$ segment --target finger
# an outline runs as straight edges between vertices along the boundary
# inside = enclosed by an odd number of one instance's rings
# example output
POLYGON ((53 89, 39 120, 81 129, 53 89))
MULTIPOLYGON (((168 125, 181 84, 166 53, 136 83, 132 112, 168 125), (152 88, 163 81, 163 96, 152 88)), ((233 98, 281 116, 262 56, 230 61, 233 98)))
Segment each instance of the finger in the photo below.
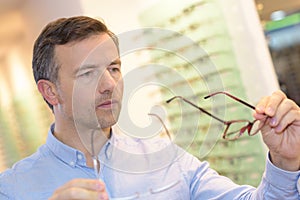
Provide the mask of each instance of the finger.
POLYGON ((291 110, 283 116, 283 117, 280 121, 277 126, 274 127, 276 132, 279 133, 283 132, 289 125, 296 122, 296 124, 294 125, 300 126, 300 110, 292 109, 294 110, 291 110))
POLYGON ((67 189, 68 188, 76 188, 76 187, 85 189, 90 190, 94 190, 101 191, 105 190, 105 185, 102 181, 94 179, 74 179, 68 182, 60 188, 63 190, 67 189))
POLYGON ((262 98, 261 99, 257 105, 255 109, 255 112, 253 113, 253 117, 258 120, 262 122, 262 121, 266 119, 265 110, 266 107, 269 101, 270 97, 271 96, 267 96, 262 98))
POLYGON ((264 114, 260 114, 256 112, 254 112, 253 115, 254 118, 261 121, 264 120, 266 119, 264 118, 268 117, 264 114))
POLYGON ((259 114, 263 114, 265 113, 265 109, 269 100, 270 97, 268 96, 264 97, 259 101, 259 102, 256 107, 255 111, 257 111, 254 113, 259 114))
POLYGON ((262 135, 266 135, 264 136, 272 134, 272 131, 270 130, 274 129, 268 125, 270 122, 270 118, 265 118, 264 122, 263 120, 261 120, 259 125, 262 135))
POLYGON ((285 99, 279 104, 276 110, 276 112, 273 116, 270 121, 270 126, 274 127, 277 126, 284 116, 293 109, 296 108, 296 104, 291 100, 289 99, 285 99))
MULTIPOLYGON (((92 192, 90 191, 97 192, 103 192, 105 191, 105 187, 104 183, 98 180, 90 179, 73 179, 57 189, 54 193, 51 199, 51 200, 58 199, 65 199, 68 195, 72 195, 67 198, 67 199, 72 197, 73 193, 76 193, 76 190, 86 190, 86 192, 92 192)), ((84 193, 81 195, 85 196, 84 193)))
POLYGON ((287 98, 285 94, 284 93, 280 91, 277 91, 275 92, 270 96, 265 108, 265 114, 271 117, 273 117, 274 116, 276 112, 278 107, 283 100, 287 98))
POLYGON ((83 188, 73 187, 71 188, 67 188, 58 192, 55 192, 55 193, 51 199, 68 200, 84 200, 101 199, 106 200, 108 199, 108 195, 104 192, 94 191, 83 188))

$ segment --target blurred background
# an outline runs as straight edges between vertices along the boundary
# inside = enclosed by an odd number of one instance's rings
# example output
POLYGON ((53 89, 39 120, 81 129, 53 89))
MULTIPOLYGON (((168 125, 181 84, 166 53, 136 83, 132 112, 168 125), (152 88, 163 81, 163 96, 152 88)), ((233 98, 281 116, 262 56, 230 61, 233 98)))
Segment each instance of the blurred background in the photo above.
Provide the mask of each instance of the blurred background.
MULTIPOLYGON (((175 55, 171 55, 161 51, 146 53, 142 51, 133 52, 124 57, 123 67, 125 76, 137 68, 150 62, 159 65, 168 65, 168 68, 156 67, 150 75, 146 73, 139 79, 168 80, 163 82, 165 86, 177 94, 183 94, 195 102, 227 119, 251 118, 251 110, 236 107, 236 103, 229 100, 217 102, 217 107, 198 99, 213 91, 226 90, 246 100, 255 105, 261 97, 267 95, 280 88, 291 98, 300 104, 300 1, 290 0, 245 0, 241 1, 231 0, 190 0, 186 1, 174 0, 132 0, 128 1, 114 0, 109 1, 97 0, 86 1, 82 0, 0 0, 0 173, 17 161, 31 154, 45 141, 49 127, 53 121, 53 116, 37 90, 34 82, 31 68, 32 48, 35 39, 46 24, 54 19, 78 15, 85 15, 102 19, 117 34, 144 27, 157 27, 175 31, 190 38, 202 48, 205 55, 201 55, 186 63, 175 55), (184 78, 185 84, 170 76, 174 71, 184 78), (186 84, 193 89, 192 94, 184 94, 186 84), (219 108, 224 108, 222 113, 219 108)), ((168 108, 169 129, 176 130, 177 120, 184 120, 183 137, 178 136, 176 142, 201 159, 209 160, 212 167, 222 174, 228 176, 238 183, 258 185, 264 167, 266 151, 259 136, 251 137, 245 136, 234 142, 224 142, 221 138, 222 127, 201 114, 200 125, 194 127, 200 116, 198 112, 188 108, 184 109, 183 118, 179 118, 175 103, 168 108), (211 136, 214 131, 217 135, 211 136)), ((170 96, 170 90, 159 88, 142 93, 150 99, 165 98, 170 96)), ((133 113, 136 119, 140 118, 138 113, 145 108, 145 98, 137 98, 135 105, 128 112, 133 113)), ((194 50, 192 46, 182 44, 172 48, 173 51, 185 55, 194 50)), ((177 37, 163 38, 150 38, 152 42, 175 42, 177 37)), ((135 42, 137 37, 132 37, 130 41, 135 42)))

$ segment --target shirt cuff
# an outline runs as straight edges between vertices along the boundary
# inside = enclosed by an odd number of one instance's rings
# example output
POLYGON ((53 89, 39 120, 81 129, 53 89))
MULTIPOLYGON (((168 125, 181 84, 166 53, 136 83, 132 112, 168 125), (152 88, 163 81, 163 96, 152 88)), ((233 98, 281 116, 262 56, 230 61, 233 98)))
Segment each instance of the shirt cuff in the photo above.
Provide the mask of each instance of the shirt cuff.
POLYGON ((293 190, 297 189, 299 194, 300 194, 300 170, 296 171, 289 171, 283 170, 277 167, 273 164, 271 163, 270 159, 270 155, 268 154, 266 165, 265 176, 265 178, 267 182, 275 187, 283 189, 293 190))

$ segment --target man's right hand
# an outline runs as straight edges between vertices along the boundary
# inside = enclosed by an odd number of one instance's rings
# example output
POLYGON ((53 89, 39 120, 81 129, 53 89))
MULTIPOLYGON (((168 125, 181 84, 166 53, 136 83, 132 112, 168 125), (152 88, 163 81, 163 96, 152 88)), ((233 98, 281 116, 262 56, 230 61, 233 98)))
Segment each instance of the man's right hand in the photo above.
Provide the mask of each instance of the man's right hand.
POLYGON ((57 189, 49 199, 50 200, 84 200, 108 200, 109 198, 105 188, 105 184, 101 181, 93 179, 73 179, 57 189))

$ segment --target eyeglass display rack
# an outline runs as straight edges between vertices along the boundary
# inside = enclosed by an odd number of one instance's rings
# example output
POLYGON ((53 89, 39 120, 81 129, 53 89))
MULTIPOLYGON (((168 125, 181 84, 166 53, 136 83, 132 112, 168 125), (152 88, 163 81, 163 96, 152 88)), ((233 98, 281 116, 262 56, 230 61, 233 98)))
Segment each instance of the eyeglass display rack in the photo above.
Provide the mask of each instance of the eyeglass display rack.
POLYGON ((149 96, 151 97, 160 96, 168 117, 168 127, 173 134, 174 142, 187 150, 202 160, 208 160, 213 168, 221 174, 229 177, 238 183, 245 184, 258 185, 265 165, 265 156, 260 137, 256 136, 250 137, 246 134, 236 141, 224 141, 221 136, 224 129, 223 125, 190 106, 178 100, 167 105, 164 101, 175 95, 183 96, 210 112, 226 120, 235 119, 251 119, 252 111, 223 96, 216 97, 206 100, 202 98, 212 92, 225 90, 247 101, 244 85, 236 61, 236 56, 233 50, 231 37, 218 0, 204 1, 175 1, 163 0, 141 14, 140 20, 143 25, 165 30, 170 30, 176 32, 168 34, 146 34, 147 41, 151 47, 149 51, 150 57, 148 63, 153 71, 152 77, 163 86, 149 96), (190 43, 183 38, 188 38, 194 41, 190 43), (158 49, 156 44, 160 44, 158 49))
POLYGON ((45 135, 40 133, 40 131, 47 132, 48 129, 53 119, 49 117, 49 113, 48 109, 44 103, 40 98, 40 96, 36 90, 36 93, 32 93, 30 98, 24 97, 21 99, 16 97, 11 101, 10 105, 2 106, 1 105, 0 114, 0 169, 4 170, 12 165, 19 160, 29 155, 36 150, 45 139, 45 135), (34 106, 28 106, 35 102, 34 106))

